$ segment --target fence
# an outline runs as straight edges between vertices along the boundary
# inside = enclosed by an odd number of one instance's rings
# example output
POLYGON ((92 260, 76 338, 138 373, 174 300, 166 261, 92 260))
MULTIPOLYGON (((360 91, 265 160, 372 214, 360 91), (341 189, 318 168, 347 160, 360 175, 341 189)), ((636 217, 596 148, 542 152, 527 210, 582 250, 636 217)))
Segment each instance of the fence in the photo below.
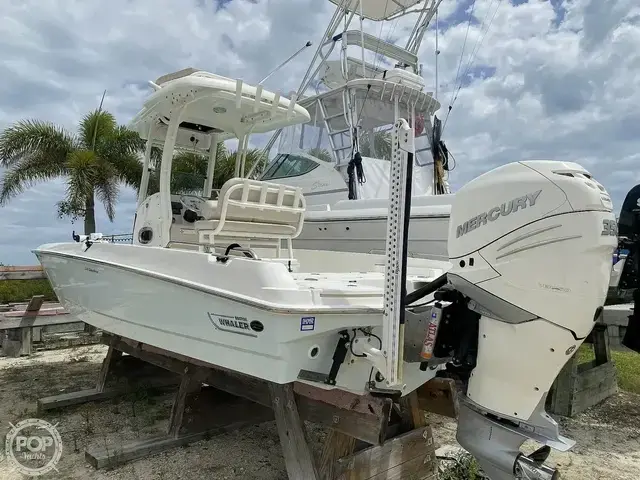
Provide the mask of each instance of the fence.
MULTIPOLYGON (((28 299, 18 299, 14 302, 0 305, 0 344, 4 355, 14 357, 32 354, 36 347, 57 348, 78 345, 98 343, 99 339, 94 328, 87 325, 68 312, 58 302, 44 302, 44 295, 35 295, 28 299)), ((0 271, 0 281, 47 279, 46 275, 41 266, 1 266, 0 271)))

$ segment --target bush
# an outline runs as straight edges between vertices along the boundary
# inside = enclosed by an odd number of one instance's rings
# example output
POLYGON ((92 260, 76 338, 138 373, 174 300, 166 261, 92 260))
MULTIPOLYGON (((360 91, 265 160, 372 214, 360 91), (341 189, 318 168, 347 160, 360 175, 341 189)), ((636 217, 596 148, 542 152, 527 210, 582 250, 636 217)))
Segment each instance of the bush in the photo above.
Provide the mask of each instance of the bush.
POLYGON ((35 295, 44 295, 45 300, 50 301, 58 301, 48 279, 39 279, 37 280, 6 280, 0 281, 0 304, 4 303, 28 301, 35 295))
POLYGON ((440 461, 440 470, 438 478, 440 480, 484 480, 488 478, 482 471, 475 458, 470 454, 466 452, 462 452, 451 457, 441 458, 440 461))

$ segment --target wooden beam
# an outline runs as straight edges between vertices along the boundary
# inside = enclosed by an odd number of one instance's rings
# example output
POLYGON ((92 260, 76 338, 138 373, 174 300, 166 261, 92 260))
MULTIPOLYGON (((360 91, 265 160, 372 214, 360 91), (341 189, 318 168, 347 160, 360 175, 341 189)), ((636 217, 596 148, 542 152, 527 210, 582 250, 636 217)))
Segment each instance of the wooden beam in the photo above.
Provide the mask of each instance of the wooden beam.
POLYGON ((401 412, 403 423, 407 431, 427 426, 424 410, 420 408, 420 406, 417 391, 413 391, 400 399, 401 412))
POLYGON ((138 390, 174 388, 179 385, 180 377, 164 370, 148 364, 134 357, 120 357, 120 352, 114 351, 109 359, 105 358, 96 383, 96 388, 41 398, 37 400, 38 413, 48 410, 113 398, 138 390))
POLYGON ((610 351, 609 338, 606 325, 602 324, 596 324, 592 331, 593 345, 595 356, 596 365, 602 365, 611 361, 611 355, 610 351))
POLYGON ((437 469, 431 427, 418 428, 389 440, 380 446, 373 446, 337 461, 336 467, 337 475, 335 480, 372 480, 416 478, 416 479, 435 478, 437 469))
POLYGON ((207 429, 174 437, 163 435, 159 435, 148 439, 130 442, 116 447, 101 447, 93 448, 85 450, 85 460, 96 469, 110 468, 154 454, 207 439, 215 436, 241 429, 256 424, 255 416, 251 415, 250 417, 207 429))
POLYGON ((369 394, 363 395, 357 395, 353 393, 337 389, 325 389, 299 382, 295 382, 293 387, 296 394, 331 405, 343 409, 368 414, 382 415, 384 403, 380 401, 380 397, 374 397, 369 394))
MULTIPOLYGON (((390 399, 366 396, 366 401, 355 403, 352 410, 343 399, 349 399, 353 403, 353 394, 346 394, 340 401, 336 400, 333 405, 326 402, 325 390, 317 387, 295 385, 300 394, 294 392, 299 412, 303 419, 327 426, 371 444, 381 444, 384 438, 392 403, 390 399), (309 398, 307 395, 322 399, 309 398)), ((272 404, 270 399, 269 382, 261 379, 241 374, 199 361, 182 360, 179 355, 127 339, 120 339, 114 344, 114 348, 152 364, 179 374, 187 367, 191 368, 195 379, 218 389, 261 405, 271 408, 272 404)))
POLYGON ((32 330, 29 324, 33 318, 37 317, 38 313, 44 302, 44 295, 34 295, 30 300, 23 312, 16 312, 21 315, 20 322, 20 327, 16 329, 12 329, 7 332, 7 336, 3 340, 2 348, 5 355, 13 357, 18 357, 22 355, 31 355, 32 351, 32 330))
MULTIPOLYGON (((96 384, 96 391, 99 392, 105 391, 104 390, 108 375, 113 366, 114 362, 122 356, 122 352, 114 349, 113 345, 111 345, 103 361, 98 377, 96 384)), ((115 344, 115 341, 111 342, 115 344)))
MULTIPOLYGON (((61 408, 114 398, 129 393, 136 389, 129 386, 119 386, 102 389, 102 391, 91 389, 67 393, 41 398, 37 400, 37 413, 41 414, 46 411, 61 408)), ((145 388, 162 389, 170 387, 174 389, 177 384, 177 379, 165 376, 151 379, 145 384, 145 388)))
POLYGON ((596 323, 590 335, 596 359, 579 365, 576 351, 562 369, 556 378, 547 398, 547 407, 550 413, 570 417, 574 416, 604 400, 618 391, 616 371, 615 366, 611 359, 607 326, 600 323, 596 323))
POLYGON ((22 280, 43 279, 47 278, 42 267, 40 266, 0 266, 0 280, 22 280))
POLYGON ((269 387, 275 417, 289 479, 319 480, 312 453, 309 447, 304 425, 298 411, 295 395, 291 384, 280 385, 270 382, 269 387))
POLYGON ((58 325, 74 323, 78 323, 78 319, 66 312, 57 309, 54 311, 40 311, 37 316, 22 317, 22 312, 9 312, 12 314, 0 313, 0 330, 6 330, 30 327, 40 327, 54 325, 58 325))
POLYGON ((96 389, 39 400, 39 409, 55 408, 118 395, 122 391, 131 391, 150 378, 164 376, 165 381, 172 380, 173 387, 180 380, 172 408, 167 434, 122 445, 96 448, 85 451, 85 459, 96 468, 112 467, 153 454, 275 418, 289 479, 313 480, 376 480, 435 479, 437 467, 431 429, 426 427, 417 392, 413 392, 400 400, 397 416, 390 418, 394 402, 391 398, 359 396, 337 390, 329 391, 312 385, 292 383, 283 385, 244 375, 174 354, 127 339, 111 336, 104 339, 110 346, 97 382, 96 389), (319 472, 316 467, 304 426, 304 419, 331 427, 322 454, 319 472), (124 388, 106 387, 123 376, 125 381, 124 388), (369 446, 358 446, 357 439, 367 442, 369 446), (117 359, 118 351, 130 354, 117 359))
POLYGON ((417 388, 417 396, 420 408, 425 411, 452 418, 457 418, 459 402, 457 394, 457 388, 453 379, 443 378, 434 378, 417 388))
POLYGON ((342 458, 347 457, 353 454, 356 447, 356 439, 352 437, 332 429, 330 429, 325 440, 318 465, 320 478, 323 480, 333 480, 339 475, 336 467, 338 461, 342 458))
POLYGON ((187 395, 192 391, 194 383, 195 383, 193 374, 187 368, 182 376, 181 381, 172 406, 167 432, 170 437, 177 438, 179 435, 181 426, 183 425, 183 418, 187 402, 187 395))

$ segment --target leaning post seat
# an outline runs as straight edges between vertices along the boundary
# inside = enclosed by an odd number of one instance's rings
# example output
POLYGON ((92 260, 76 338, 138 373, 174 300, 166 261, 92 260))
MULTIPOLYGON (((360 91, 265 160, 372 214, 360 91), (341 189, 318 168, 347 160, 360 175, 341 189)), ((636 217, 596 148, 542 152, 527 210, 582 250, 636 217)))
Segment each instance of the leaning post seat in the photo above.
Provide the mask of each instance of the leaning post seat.
POLYGON ((262 245, 276 247, 277 257, 281 257, 282 239, 287 242, 289 258, 293 258, 292 240, 302 232, 306 203, 301 188, 244 178, 232 178, 225 183, 220 190, 217 201, 208 200, 203 206, 201 212, 203 219, 195 222, 194 227, 198 236, 199 250, 208 253, 214 245, 217 238, 257 241, 262 245))

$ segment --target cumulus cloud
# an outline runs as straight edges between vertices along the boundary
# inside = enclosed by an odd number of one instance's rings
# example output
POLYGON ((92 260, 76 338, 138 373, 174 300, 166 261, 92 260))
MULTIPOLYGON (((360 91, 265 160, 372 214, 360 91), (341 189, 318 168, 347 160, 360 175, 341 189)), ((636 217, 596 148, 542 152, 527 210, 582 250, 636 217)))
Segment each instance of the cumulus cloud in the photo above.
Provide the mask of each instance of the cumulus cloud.
MULTIPOLYGON (((443 0, 439 16, 438 96, 442 104, 438 117, 447 118, 447 107, 455 97, 444 134, 457 164, 449 179, 455 189, 479 174, 510 161, 535 158, 578 161, 590 170, 611 192, 618 209, 627 191, 640 180, 640 141, 638 137, 640 94, 640 8, 635 0, 528 0, 443 0), (464 67, 477 46, 470 69, 464 67)), ((82 115, 97 106, 104 88, 107 92, 104 106, 126 124, 140 107, 149 91, 146 81, 190 66, 256 83, 309 39, 316 44, 267 81, 268 88, 286 93, 297 88, 335 7, 331 2, 318 0, 148 0, 99 2, 95 0, 6 1, 0 19, 0 50, 4 53, 0 71, 0 129, 22 118, 40 118, 74 129, 82 115)), ((32 188, 0 210, 0 263, 29 264, 36 262, 29 250, 44 242, 67 240, 73 227, 68 220, 55 219, 55 203, 64 196, 64 182, 58 181, 32 188)), ((135 204, 134 192, 122 189, 114 224, 98 209, 98 230, 107 233, 130 232, 135 204)), ((405 18, 381 27, 365 21, 367 32, 404 45, 410 33, 411 19, 405 18)), ((426 35, 419 53, 426 82, 435 88, 435 37, 433 27, 426 35)), ((255 145, 263 144, 265 138, 255 138, 255 145)))

